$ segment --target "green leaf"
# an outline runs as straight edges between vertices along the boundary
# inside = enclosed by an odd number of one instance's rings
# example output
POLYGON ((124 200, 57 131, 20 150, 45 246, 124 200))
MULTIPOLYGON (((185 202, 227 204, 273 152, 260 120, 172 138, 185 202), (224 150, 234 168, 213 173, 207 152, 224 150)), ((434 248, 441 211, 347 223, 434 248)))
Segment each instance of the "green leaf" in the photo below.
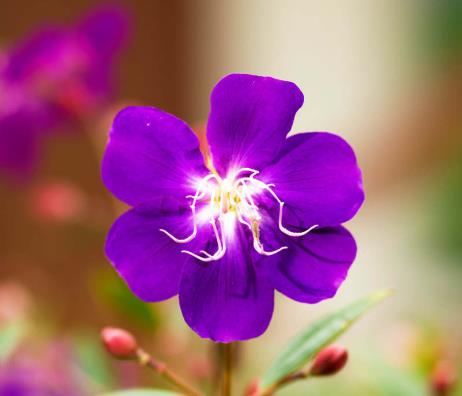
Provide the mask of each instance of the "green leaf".
POLYGON ((376 386, 377 394, 383 396, 419 396, 427 394, 427 378, 425 377, 418 376, 414 373, 402 368, 395 367, 377 356, 373 357, 370 357, 367 362, 369 368, 368 373, 372 380, 376 386))
POLYGON ((80 371, 90 380, 96 385, 110 387, 114 385, 114 383, 107 357, 107 353, 104 349, 99 341, 99 335, 92 332, 85 331, 81 331, 73 338, 77 365, 80 371))
POLYGON ((143 329, 153 331, 159 325, 159 318, 154 306, 145 303, 133 295, 127 286, 113 270, 108 271, 102 271, 95 273, 91 280, 91 284, 94 294, 98 296, 100 300, 117 313, 124 316, 126 321, 143 329))
POLYGON ((164 390, 152 389, 131 389, 129 390, 124 390, 105 393, 98 396, 181 396, 181 394, 169 391, 164 390))
POLYGON ((22 341, 26 332, 25 324, 21 321, 16 321, 6 325, 6 326, 0 329, 0 362, 5 361, 13 353, 16 348, 22 341))
POLYGON ((261 384, 263 388, 269 387, 287 375, 292 373, 307 364, 322 348, 331 343, 342 334, 360 317, 367 311, 392 293, 390 290, 383 290, 374 293, 353 303, 346 307, 324 317, 316 321, 294 338, 286 347, 263 377, 261 384))

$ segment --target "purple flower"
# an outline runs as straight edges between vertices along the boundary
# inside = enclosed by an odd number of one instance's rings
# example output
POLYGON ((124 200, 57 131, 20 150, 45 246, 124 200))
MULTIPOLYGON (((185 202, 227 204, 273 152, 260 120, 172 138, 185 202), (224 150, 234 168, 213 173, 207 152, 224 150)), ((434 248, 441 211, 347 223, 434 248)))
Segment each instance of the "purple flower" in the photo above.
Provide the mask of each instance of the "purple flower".
POLYGON ((125 38, 127 30, 127 18, 120 8, 102 8, 91 13, 73 27, 50 26, 35 34, 2 55, 0 67, 0 169, 14 176, 23 176, 31 171, 36 162, 38 138, 59 126, 76 120, 94 111, 109 98, 112 91, 113 69, 115 57, 125 38))
POLYGON ((0 396, 83 396, 84 392, 80 390, 67 367, 64 370, 62 362, 60 367, 44 367, 43 359, 42 361, 15 362, 4 364, 0 367, 0 396))
POLYGON ((165 300, 178 294, 182 313, 189 326, 202 337, 221 342, 249 339, 261 335, 269 325, 274 305, 274 289, 297 301, 315 303, 335 295, 355 257, 356 245, 350 233, 340 225, 354 216, 364 200, 360 171, 351 147, 338 136, 326 132, 304 133, 288 137, 296 112, 303 104, 303 95, 295 84, 267 77, 234 74, 223 78, 212 91, 207 137, 212 157, 204 164, 197 138, 186 124, 172 115, 151 107, 128 107, 115 117, 102 165, 102 177, 107 188, 117 197, 133 207, 116 221, 107 237, 106 254, 120 275, 139 298, 148 302, 165 300))

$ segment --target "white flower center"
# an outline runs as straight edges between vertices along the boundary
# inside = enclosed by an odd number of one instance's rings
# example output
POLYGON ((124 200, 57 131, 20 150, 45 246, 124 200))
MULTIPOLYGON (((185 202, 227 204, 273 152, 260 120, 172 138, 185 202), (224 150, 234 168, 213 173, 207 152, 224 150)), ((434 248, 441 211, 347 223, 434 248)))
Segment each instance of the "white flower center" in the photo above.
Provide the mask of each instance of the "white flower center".
POLYGON ((281 232, 289 236, 298 237, 305 235, 318 226, 314 225, 302 232, 292 232, 282 225, 284 203, 273 190, 275 184, 267 184, 256 178, 260 171, 250 168, 241 168, 223 179, 219 175, 212 173, 201 179, 197 185, 195 194, 185 197, 192 200, 190 207, 192 212, 193 224, 193 232, 186 238, 177 238, 164 229, 159 229, 177 243, 188 243, 196 237, 198 229, 198 223, 209 222, 212 227, 217 244, 217 251, 213 254, 202 250, 197 254, 187 250, 180 251, 205 262, 219 260, 225 255, 227 248, 227 239, 234 234, 234 229, 236 221, 248 227, 252 234, 254 249, 260 254, 268 256, 273 255, 287 248, 287 245, 271 251, 266 251, 260 239, 260 225, 262 218, 259 208, 256 204, 254 197, 259 194, 266 191, 279 203, 279 216, 278 227, 281 232), (198 213, 196 207, 199 202, 207 203, 198 213))

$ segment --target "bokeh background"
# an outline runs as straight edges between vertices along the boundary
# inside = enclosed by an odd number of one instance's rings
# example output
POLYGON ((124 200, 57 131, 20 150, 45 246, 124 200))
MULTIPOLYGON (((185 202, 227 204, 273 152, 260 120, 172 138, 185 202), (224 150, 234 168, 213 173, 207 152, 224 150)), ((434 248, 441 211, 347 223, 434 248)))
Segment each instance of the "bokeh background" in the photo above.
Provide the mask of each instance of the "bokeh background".
MULTIPOLYGON (((98 167, 110 122, 116 111, 128 104, 154 105, 182 118, 200 131, 207 119, 210 90, 222 76, 234 72, 268 75, 295 82, 305 94, 305 105, 298 113, 293 131, 332 131, 346 138, 355 149, 363 172, 367 201, 357 217, 348 225, 357 239, 359 250, 357 261, 335 299, 312 306, 299 304, 279 296, 273 321, 264 336, 239 346, 237 390, 262 373, 287 340, 318 316, 381 287, 393 287, 395 295, 358 323, 340 342, 349 348, 351 359, 345 370, 331 379, 310 380, 284 389, 280 395, 430 395, 430 377, 440 361, 451 361, 457 371, 462 362, 462 2, 458 0, 363 0, 333 1, 280 0, 188 1, 129 0, 117 3, 127 15, 131 30, 115 63, 115 89, 99 111, 85 114, 84 122, 60 124, 59 129, 70 133, 49 133, 41 144, 40 158, 25 181, 0 178, 0 337, 1 381, 19 374, 57 385, 65 380, 78 395, 93 395, 110 389, 162 383, 152 374, 142 372, 129 363, 111 362, 99 344, 99 329, 108 324, 128 327, 142 340, 145 347, 196 382, 210 388, 217 379, 216 352, 207 341, 199 339, 184 323, 175 300, 146 306, 131 295, 115 275, 103 253, 105 235, 116 215, 124 210, 102 186, 98 167)), ((0 0, 0 56, 48 24, 70 25, 101 3, 93 1, 23 0, 0 0)), ((456 386, 452 394, 462 394, 456 386)))

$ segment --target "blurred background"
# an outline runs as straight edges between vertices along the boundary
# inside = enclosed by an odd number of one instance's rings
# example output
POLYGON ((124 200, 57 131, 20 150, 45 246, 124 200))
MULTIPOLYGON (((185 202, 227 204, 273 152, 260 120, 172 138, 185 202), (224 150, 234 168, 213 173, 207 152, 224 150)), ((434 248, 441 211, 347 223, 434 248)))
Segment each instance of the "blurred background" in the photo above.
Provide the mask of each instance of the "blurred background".
MULTIPOLYGON (((270 329, 261 337, 241 345, 238 363, 238 389, 262 373, 287 340, 314 319, 376 289, 391 286, 397 293, 353 328, 341 341, 348 347, 351 359, 345 370, 332 379, 309 380, 284 389, 280 395, 431 395, 431 378, 442 362, 458 372, 462 362, 462 2, 458 0, 316 1, 297 0, 171 1, 137 0, 114 3, 76 0, 60 1, 0 0, 0 396, 11 396, 8 386, 32 387, 53 385, 54 393, 23 393, 27 395, 90 395, 116 388, 162 384, 157 378, 129 363, 111 362, 99 344, 99 329, 106 325, 119 325, 131 329, 149 350, 195 382, 211 387, 217 374, 216 354, 207 341, 199 339, 183 322, 176 299, 155 305, 143 304, 130 294, 102 254, 106 232, 123 207, 113 199, 100 180, 99 163, 114 112, 129 104, 154 105, 178 116, 200 131, 207 119, 210 91, 222 76, 234 72, 267 75, 295 82, 305 94, 305 104, 297 115, 293 131, 332 131, 347 139, 356 150, 363 173, 367 199, 358 216, 348 225, 357 239, 359 252, 349 276, 335 299, 311 306, 296 303, 279 296, 270 329)), ((456 385, 451 394, 462 395, 456 385)))

